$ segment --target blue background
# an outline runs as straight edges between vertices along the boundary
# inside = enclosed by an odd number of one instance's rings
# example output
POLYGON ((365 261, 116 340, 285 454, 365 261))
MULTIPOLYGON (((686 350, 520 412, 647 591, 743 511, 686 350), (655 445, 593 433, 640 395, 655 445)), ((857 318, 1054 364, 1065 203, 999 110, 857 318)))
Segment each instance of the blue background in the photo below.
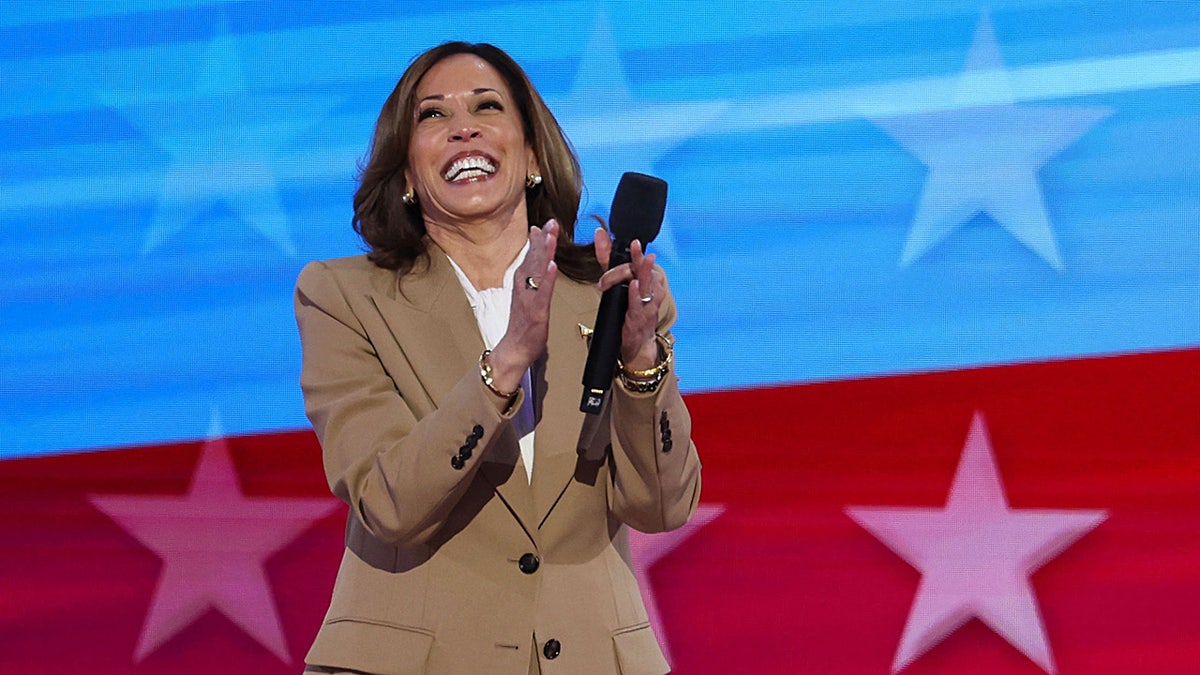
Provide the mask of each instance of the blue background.
POLYGON ((1021 2, 474 2, 462 10, 425 2, 9 2, 0 21, 0 457, 204 438, 215 408, 228 434, 306 427, 298 384, 299 348, 290 302, 294 280, 306 261, 361 252, 349 223, 354 177, 380 107, 412 56, 446 39, 493 42, 521 62, 566 129, 583 161, 587 189, 582 213, 605 213, 621 171, 661 175, 671 184, 667 223, 656 245, 680 304, 678 369, 687 392, 1200 346, 1200 2, 1021 2))

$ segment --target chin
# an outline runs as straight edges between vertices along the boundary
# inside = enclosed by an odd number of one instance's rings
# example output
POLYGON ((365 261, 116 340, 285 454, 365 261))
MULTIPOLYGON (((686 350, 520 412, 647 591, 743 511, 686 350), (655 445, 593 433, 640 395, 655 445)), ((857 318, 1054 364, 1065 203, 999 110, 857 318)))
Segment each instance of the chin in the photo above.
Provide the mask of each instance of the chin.
POLYGON ((491 215, 498 217, 503 217, 523 207, 523 200, 514 201, 505 194, 502 199, 500 195, 478 195, 465 199, 446 200, 447 211, 450 215, 460 218, 479 218, 491 215))

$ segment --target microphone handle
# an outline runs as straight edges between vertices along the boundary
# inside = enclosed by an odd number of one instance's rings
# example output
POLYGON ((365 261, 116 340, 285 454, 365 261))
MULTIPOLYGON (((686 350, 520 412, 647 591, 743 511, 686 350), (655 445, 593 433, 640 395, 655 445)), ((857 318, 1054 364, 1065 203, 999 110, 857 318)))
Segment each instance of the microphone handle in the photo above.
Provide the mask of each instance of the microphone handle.
MULTIPOLYGON (((621 337, 624 319, 628 306, 629 283, 624 282, 605 291, 602 296, 584 370, 583 381, 584 389, 579 411, 591 414, 598 414, 602 407, 605 395, 611 387, 621 346, 621 337)), ((610 258, 609 269, 631 262, 628 242, 617 242, 610 258)))

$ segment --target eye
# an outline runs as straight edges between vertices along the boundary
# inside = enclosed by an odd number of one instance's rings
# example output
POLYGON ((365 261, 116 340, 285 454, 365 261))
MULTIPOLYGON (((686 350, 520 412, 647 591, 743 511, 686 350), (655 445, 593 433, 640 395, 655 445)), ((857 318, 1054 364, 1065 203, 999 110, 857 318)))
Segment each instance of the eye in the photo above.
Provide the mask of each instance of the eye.
POLYGON ((444 116, 441 110, 435 107, 428 107, 420 110, 418 113, 418 121, 420 121, 431 118, 444 116))
POLYGON ((478 106, 478 110, 491 110, 504 111, 504 106, 500 101, 493 99, 484 99, 478 106))

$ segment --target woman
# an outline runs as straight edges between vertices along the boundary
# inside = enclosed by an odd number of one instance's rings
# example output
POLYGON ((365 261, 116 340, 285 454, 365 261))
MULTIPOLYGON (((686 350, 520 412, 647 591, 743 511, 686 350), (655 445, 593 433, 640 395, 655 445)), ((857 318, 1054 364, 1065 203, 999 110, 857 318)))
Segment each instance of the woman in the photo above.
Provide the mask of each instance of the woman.
POLYGON ((581 187, 578 164, 560 128, 520 67, 499 48, 448 42, 415 58, 384 105, 355 200, 355 227, 371 249, 368 255, 308 264, 297 282, 296 309, 304 353, 302 381, 307 413, 322 444, 325 469, 333 492, 350 506, 345 550, 327 617, 307 658, 308 672, 401 673, 663 673, 668 669, 649 626, 629 560, 627 526, 651 533, 679 527, 691 516, 700 496, 700 464, 690 437, 690 420, 670 368, 674 307, 661 269, 635 243, 631 263, 602 273, 612 246, 600 229, 594 247, 576 246, 572 236, 581 187), (583 328, 593 322, 601 291, 628 280, 631 300, 622 335, 621 364, 603 414, 588 417, 576 410, 588 345, 583 328))

